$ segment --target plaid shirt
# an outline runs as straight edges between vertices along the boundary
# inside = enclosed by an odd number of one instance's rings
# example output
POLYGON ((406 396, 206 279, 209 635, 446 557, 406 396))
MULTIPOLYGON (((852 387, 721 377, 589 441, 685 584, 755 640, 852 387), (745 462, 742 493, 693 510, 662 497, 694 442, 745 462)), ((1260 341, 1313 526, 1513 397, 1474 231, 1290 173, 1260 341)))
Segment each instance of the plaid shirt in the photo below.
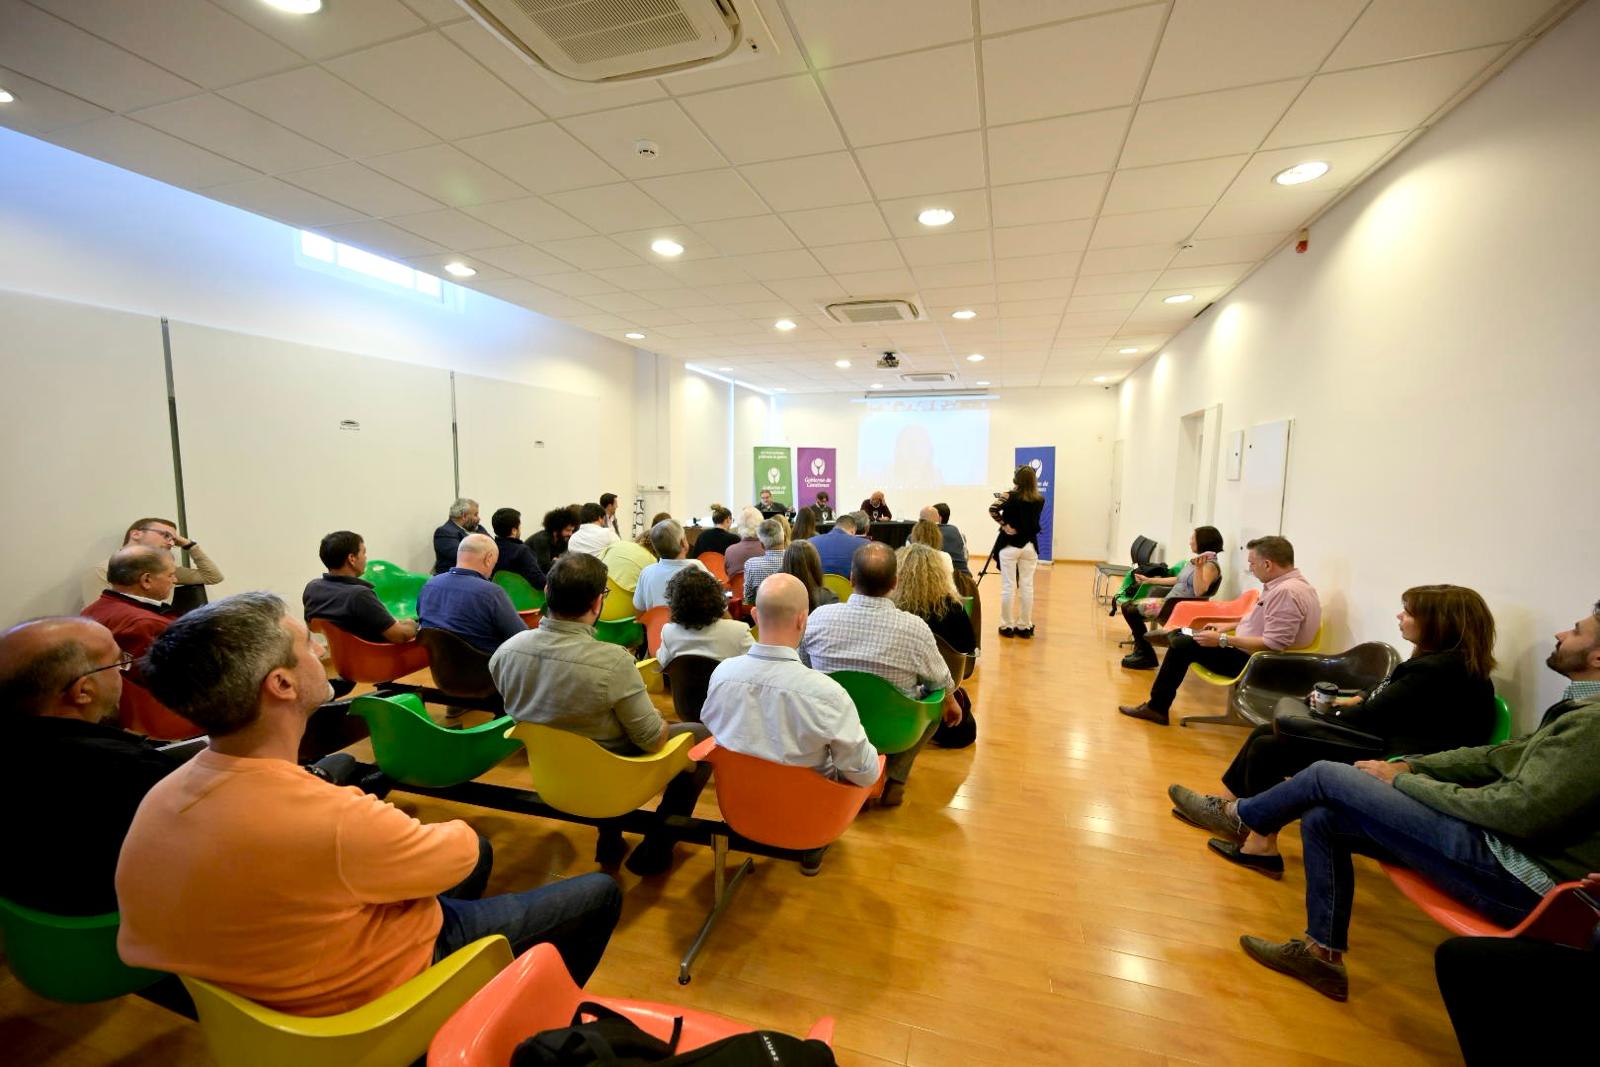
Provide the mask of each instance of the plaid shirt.
POLYGON ((762 556, 752 558, 746 562, 743 572, 744 576, 743 599, 746 604, 754 604, 758 587, 766 577, 781 570, 785 549, 767 549, 762 556))
POLYGON ((846 603, 820 606, 811 612, 799 650, 802 661, 813 668, 828 673, 845 670, 860 671, 880 676, 913 699, 936 689, 952 690, 955 684, 927 623, 917 616, 900 610, 890 599, 854 593, 846 603))

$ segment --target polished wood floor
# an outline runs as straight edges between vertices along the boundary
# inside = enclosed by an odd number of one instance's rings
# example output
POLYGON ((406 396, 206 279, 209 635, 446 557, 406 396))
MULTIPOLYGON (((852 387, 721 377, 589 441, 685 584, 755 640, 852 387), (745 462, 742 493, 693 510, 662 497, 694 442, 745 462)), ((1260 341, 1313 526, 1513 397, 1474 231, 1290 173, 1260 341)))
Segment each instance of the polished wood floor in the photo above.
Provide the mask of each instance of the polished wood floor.
MULTIPOLYGON (((1038 571, 1037 638, 1030 642, 998 639, 998 578, 982 583, 987 652, 972 683, 980 740, 968 751, 924 751, 900 809, 868 810, 830 852, 819 878, 803 878, 795 865, 761 859, 702 955, 692 985, 676 985, 676 962, 702 921, 711 893, 710 850, 680 846, 680 862, 669 875, 644 881, 622 872, 627 908, 590 991, 683 1003, 798 1034, 822 1014, 836 1016, 838 1062, 848 1065, 1067 1064, 1407 1064, 1460 1062, 1432 975, 1432 949, 1444 937, 1364 860, 1359 860, 1349 1003, 1341 1005, 1251 963, 1236 945, 1241 932, 1286 938, 1303 930, 1303 881, 1294 831, 1283 834, 1289 876, 1277 883, 1210 857, 1203 833, 1173 819, 1163 790, 1173 780, 1209 789, 1243 734, 1232 728, 1157 728, 1116 715, 1115 705, 1140 700, 1151 678, 1117 666, 1122 625, 1089 602, 1091 567, 1064 565, 1038 571)), ((40 1001, 0 970, 0 1060, 17 1065, 203 1065, 205 1050, 194 1026, 136 998, 79 1008, 40 1001)), ((499 861, 490 891, 514 890, 594 869, 590 829, 394 795, 399 804, 427 821, 463 816, 493 839, 499 861)), ((1191 680, 1179 696, 1179 711, 1220 707, 1222 691, 1191 680)), ((509 785, 525 781, 526 766, 513 759, 490 776, 509 785)), ((715 812, 709 788, 699 813, 715 812)))

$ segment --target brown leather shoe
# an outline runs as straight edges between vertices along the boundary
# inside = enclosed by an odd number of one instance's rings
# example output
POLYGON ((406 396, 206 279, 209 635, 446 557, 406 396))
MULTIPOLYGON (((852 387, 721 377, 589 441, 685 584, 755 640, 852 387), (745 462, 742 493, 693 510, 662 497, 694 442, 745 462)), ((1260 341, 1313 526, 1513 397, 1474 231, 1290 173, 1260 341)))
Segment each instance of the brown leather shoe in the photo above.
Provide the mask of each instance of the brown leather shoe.
POLYGON ((1120 713, 1127 716, 1164 726, 1169 724, 1169 713, 1153 709, 1147 702, 1134 706, 1119 706, 1120 713))
POLYGON ((1325 996, 1340 1002, 1348 1000, 1348 974, 1343 962, 1336 963, 1316 956, 1305 941, 1293 939, 1279 945, 1261 938, 1245 935, 1240 938, 1241 947, 1254 960, 1274 970, 1298 979, 1325 996))

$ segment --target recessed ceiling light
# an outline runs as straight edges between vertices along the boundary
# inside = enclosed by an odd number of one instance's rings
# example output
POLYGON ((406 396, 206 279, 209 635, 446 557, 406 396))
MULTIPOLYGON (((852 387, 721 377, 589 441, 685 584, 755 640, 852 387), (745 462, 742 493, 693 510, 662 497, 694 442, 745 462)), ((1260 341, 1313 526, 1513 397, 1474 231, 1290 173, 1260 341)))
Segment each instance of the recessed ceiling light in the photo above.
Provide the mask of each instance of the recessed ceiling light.
POLYGON ((1277 184, 1288 186, 1296 185, 1316 180, 1329 172, 1331 166, 1325 161, 1305 161, 1277 173, 1272 180, 1277 184))
POLYGON ((1125 347, 1119 349, 1119 354, 1129 355, 1138 353, 1139 348, 1135 347, 1125 347))
POLYGON ((928 208, 919 213, 917 220, 925 226, 936 227, 947 225, 954 220, 955 216, 953 211, 943 208, 928 208))
POLYGON ((797 324, 793 321, 785 318, 777 320, 774 324, 774 328, 783 331, 791 331, 797 328, 797 324))
POLYGON ((12 103, 15 99, 13 94, 3 89, 0 89, 0 104, 12 103))
POLYGON ((952 313, 951 317, 960 320, 969 320, 975 318, 977 314, 974 310, 968 309, 961 309, 952 313))
POLYGON ((1164 298, 1163 302, 1169 304, 1179 304, 1192 301, 1195 297, 1191 294, 1178 294, 1164 298))
POLYGON ((974 383, 978 386, 983 387, 989 386, 990 382, 987 380, 981 380, 974 383))
POLYGON ((640 340, 645 339, 645 334, 638 332, 628 332, 624 335, 626 339, 635 340, 640 340))
POLYGON ((970 362, 981 362, 986 358, 981 354, 974 353, 969 355, 965 358, 970 362))
POLYGON ((852 364, 850 360, 846 359, 840 359, 835 361, 835 366, 842 369, 849 368, 852 364))
POLYGON ((652 242, 651 249, 658 254, 667 257, 675 257, 683 253, 684 247, 677 242, 670 239, 662 238, 652 242))
POLYGON ((1091 380, 1095 383, 1103 383, 1108 380, 1106 376, 1096 376, 1091 380))
POLYGON ((880 383, 873 383, 868 387, 871 389, 878 390, 883 388, 883 385, 880 383))
POLYGON ((477 273, 476 269, 460 261, 453 261, 446 264, 444 268, 448 273, 455 277, 464 278, 473 276, 477 273))
POLYGON ((323 7, 322 0, 263 0, 267 5, 287 13, 303 15, 316 13, 323 7))

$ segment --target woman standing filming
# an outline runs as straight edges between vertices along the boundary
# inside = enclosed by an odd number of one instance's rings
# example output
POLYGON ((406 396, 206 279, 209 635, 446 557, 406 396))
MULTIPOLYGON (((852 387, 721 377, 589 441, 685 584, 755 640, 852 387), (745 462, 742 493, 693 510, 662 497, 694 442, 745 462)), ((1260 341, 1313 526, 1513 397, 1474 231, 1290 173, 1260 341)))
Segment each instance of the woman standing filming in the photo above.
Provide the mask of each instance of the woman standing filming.
POLYGON ((1000 636, 1005 637, 1033 638, 1035 630, 1032 617, 1034 594, 1034 576, 1038 561, 1037 540, 1044 500, 1037 487, 1036 473, 1030 465, 1022 465, 1015 470, 1013 490, 999 495, 989 511, 1000 525, 1000 535, 997 540, 1002 587, 1000 636))

